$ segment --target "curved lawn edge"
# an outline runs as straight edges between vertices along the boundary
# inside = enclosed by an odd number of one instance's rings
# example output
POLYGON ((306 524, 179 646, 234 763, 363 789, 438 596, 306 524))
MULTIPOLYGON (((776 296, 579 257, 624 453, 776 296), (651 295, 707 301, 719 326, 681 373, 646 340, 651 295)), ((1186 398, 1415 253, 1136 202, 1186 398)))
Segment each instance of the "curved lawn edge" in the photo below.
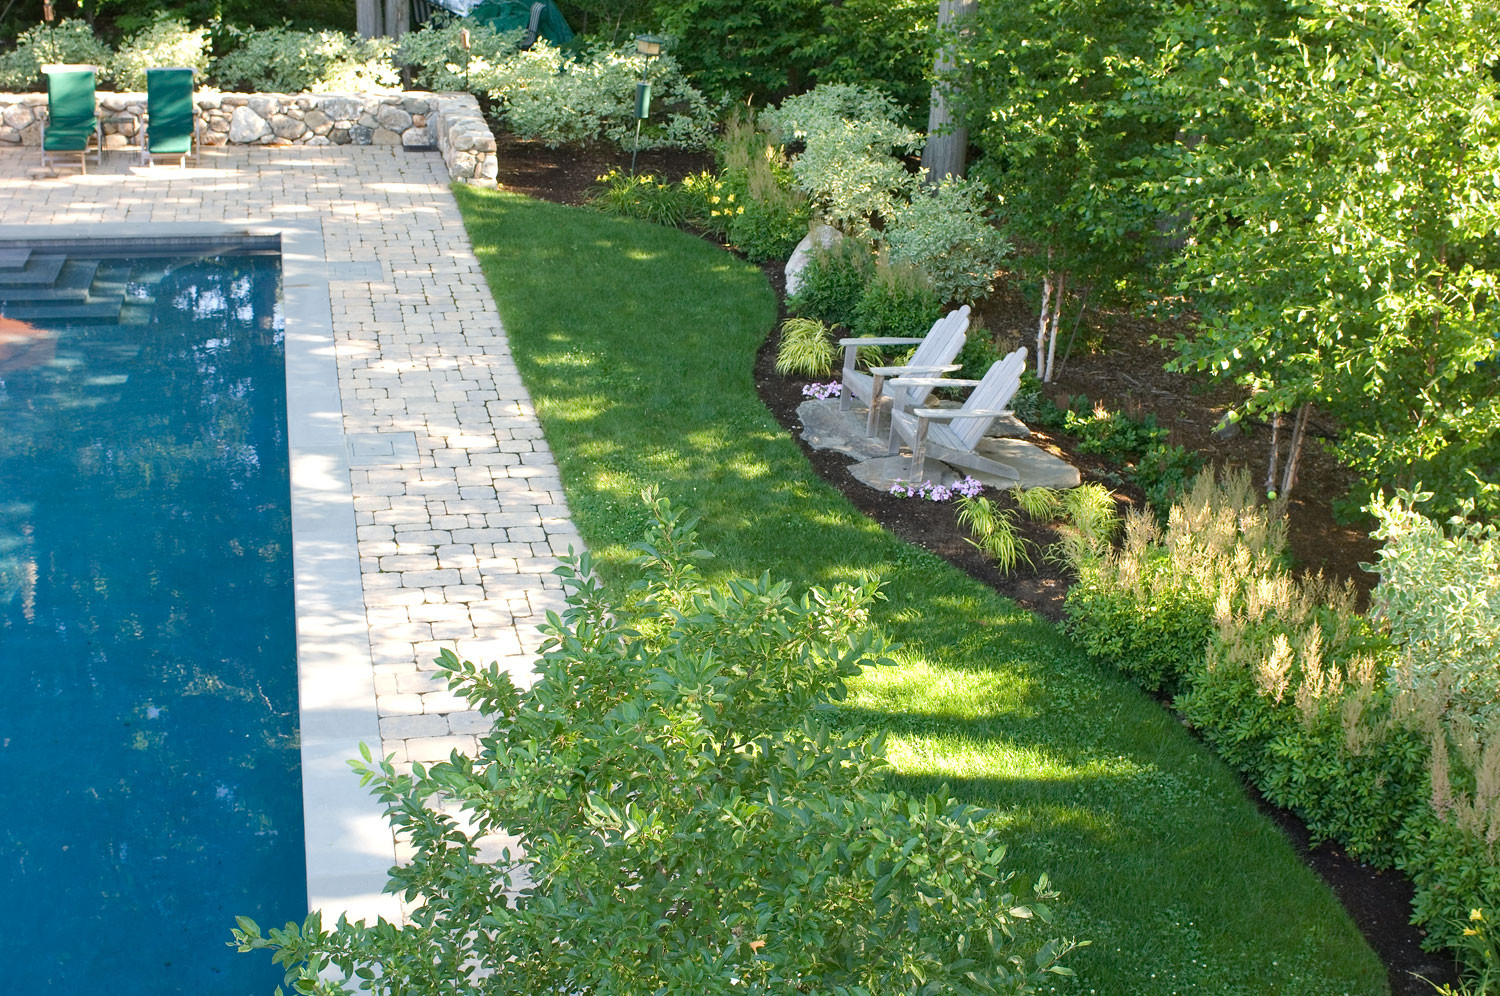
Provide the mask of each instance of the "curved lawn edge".
POLYGON ((844 715, 870 732, 885 732, 900 784, 916 790, 946 785, 961 800, 993 808, 1010 844, 1010 865, 1029 877, 1046 870, 1060 890, 1059 931, 1094 941, 1070 960, 1080 979, 1058 982, 1058 991, 1124 994, 1375 994, 1387 992, 1385 971, 1336 900, 1246 797, 1240 780, 1148 697, 1090 663, 1055 627, 1021 610, 934 556, 897 539, 866 519, 816 474, 756 396, 751 374, 757 349, 775 318, 775 300, 759 269, 683 232, 507 194, 456 187, 455 195, 561 475, 574 520, 608 581, 626 573, 624 546, 638 538, 648 519, 637 494, 648 484, 699 516, 702 542, 718 556, 704 570, 711 577, 770 572, 805 587, 876 573, 888 583, 878 622, 902 646, 897 665, 856 681, 844 715))

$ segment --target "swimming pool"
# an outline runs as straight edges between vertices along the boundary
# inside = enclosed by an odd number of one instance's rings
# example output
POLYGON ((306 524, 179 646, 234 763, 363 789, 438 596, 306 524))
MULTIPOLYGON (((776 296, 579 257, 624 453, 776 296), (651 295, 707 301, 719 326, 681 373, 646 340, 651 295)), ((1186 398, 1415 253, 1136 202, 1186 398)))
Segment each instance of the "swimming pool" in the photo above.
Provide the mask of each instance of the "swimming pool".
POLYGON ((169 259, 142 245, 89 257, 70 250, 0 251, 0 296, 6 299, 0 331, 0 664, 8 693, 0 699, 0 909, 0 948, 14 989, 27 992, 268 993, 281 977, 263 959, 238 955, 223 944, 236 913, 275 923, 301 915, 307 902, 297 725, 297 674, 279 259, 272 253, 232 253, 169 259))

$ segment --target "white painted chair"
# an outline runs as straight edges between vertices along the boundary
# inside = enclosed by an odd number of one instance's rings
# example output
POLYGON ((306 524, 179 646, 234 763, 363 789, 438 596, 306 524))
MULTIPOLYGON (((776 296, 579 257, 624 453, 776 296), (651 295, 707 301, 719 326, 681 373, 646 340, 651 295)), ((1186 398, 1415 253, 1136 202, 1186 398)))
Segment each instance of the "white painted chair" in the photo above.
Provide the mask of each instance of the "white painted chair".
POLYGON ((892 455, 897 452, 894 437, 898 434, 912 447, 913 455, 908 479, 917 482, 923 481, 924 461, 928 454, 956 467, 1019 481, 1019 473, 1011 466, 975 453, 975 448, 996 419, 1012 414, 1006 407, 1018 392, 1026 363, 1027 350, 1022 346, 994 364, 981 380, 945 379, 933 377, 897 378, 890 382, 892 387, 905 389, 965 386, 974 388, 964 405, 958 409, 922 408, 892 412, 892 455))
MULTIPOLYGON (((882 399, 893 378, 931 377, 959 369, 959 365, 952 362, 965 345, 970 308, 966 305, 937 320, 924 338, 864 337, 840 339, 839 343, 844 349, 841 398, 840 409, 848 411, 855 396, 869 405, 866 434, 875 435, 882 399), (857 370, 857 358, 860 347, 918 345, 917 349, 907 364, 873 367, 866 371, 857 370)), ((913 384, 889 393, 893 411, 916 406, 926 401, 933 388, 913 384)))

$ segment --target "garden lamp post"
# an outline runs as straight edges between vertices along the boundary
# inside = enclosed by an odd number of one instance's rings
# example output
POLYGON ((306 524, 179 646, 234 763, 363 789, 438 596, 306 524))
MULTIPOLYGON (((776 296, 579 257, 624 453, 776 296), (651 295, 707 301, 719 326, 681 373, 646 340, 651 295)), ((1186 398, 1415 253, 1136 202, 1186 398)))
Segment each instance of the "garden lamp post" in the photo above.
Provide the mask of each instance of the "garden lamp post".
POLYGON ((642 74, 642 78, 636 85, 635 115, 636 119, 635 138, 632 152, 631 177, 635 175, 641 125, 642 121, 649 116, 651 93, 649 78, 649 64, 651 58, 660 56, 665 39, 658 35, 645 34, 636 36, 636 46, 638 54, 644 55, 642 74))

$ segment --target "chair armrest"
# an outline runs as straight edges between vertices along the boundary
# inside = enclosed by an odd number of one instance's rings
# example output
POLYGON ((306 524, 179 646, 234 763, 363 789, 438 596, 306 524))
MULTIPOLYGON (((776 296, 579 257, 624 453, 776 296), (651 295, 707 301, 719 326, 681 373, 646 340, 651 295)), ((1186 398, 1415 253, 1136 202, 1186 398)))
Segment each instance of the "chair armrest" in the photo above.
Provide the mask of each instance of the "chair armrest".
POLYGON ((909 387, 974 387, 979 385, 982 381, 971 379, 951 379, 939 377, 907 377, 903 376, 888 381, 892 386, 909 387))
POLYGON ((940 366, 911 366, 901 365, 870 367, 868 373, 889 377, 893 375, 901 376, 905 373, 917 374, 950 372, 961 369, 960 363, 940 366))
POLYGON ((918 408, 909 413, 919 418, 936 421, 949 420, 959 418, 974 418, 981 417, 992 418, 1009 416, 1014 413, 1010 410, 978 410, 918 408))
POLYGON ((862 337, 858 338, 846 338, 838 340, 839 346, 866 346, 889 345, 910 345, 923 343, 924 339, 920 337, 916 338, 886 337, 862 337))

